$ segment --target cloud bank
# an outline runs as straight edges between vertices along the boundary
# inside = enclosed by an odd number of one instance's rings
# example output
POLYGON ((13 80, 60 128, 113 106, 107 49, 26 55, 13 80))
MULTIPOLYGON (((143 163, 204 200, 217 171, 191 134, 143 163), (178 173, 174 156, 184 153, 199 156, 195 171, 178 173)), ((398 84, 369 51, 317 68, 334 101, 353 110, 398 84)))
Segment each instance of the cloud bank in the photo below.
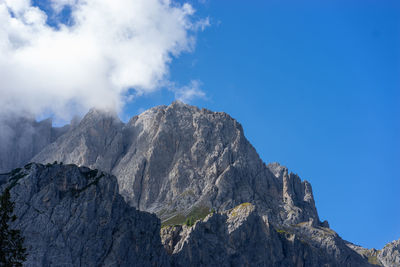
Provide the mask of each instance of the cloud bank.
MULTIPOLYGON (((52 0, 51 7, 54 16, 59 16, 66 7, 71 11, 68 25, 60 23, 55 28, 46 24, 47 14, 27 0, 4 0, 0 4, 0 112, 27 113, 35 114, 52 113, 56 116, 67 118, 75 111, 80 112, 94 106, 99 108, 120 109, 131 96, 151 92, 160 88, 167 80, 169 63, 182 52, 191 51, 195 42, 194 33, 208 25, 208 20, 197 21, 193 19, 194 9, 188 4, 180 5, 167 0, 52 0)), ((203 94, 196 84, 187 88, 193 92, 178 91, 181 99, 189 99, 194 96, 203 94)))

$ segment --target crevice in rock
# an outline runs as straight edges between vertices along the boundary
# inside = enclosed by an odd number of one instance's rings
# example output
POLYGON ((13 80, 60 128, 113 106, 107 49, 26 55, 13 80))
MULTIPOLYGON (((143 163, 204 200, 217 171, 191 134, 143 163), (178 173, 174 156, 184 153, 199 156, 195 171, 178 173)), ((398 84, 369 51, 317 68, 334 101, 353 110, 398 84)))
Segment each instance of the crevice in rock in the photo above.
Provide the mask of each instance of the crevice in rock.
POLYGON ((143 182, 145 174, 145 172, 147 165, 147 160, 144 160, 143 167, 142 166, 142 171, 140 179, 139 189, 138 196, 137 205, 137 207, 140 211, 140 203, 142 194, 143 186, 143 182))

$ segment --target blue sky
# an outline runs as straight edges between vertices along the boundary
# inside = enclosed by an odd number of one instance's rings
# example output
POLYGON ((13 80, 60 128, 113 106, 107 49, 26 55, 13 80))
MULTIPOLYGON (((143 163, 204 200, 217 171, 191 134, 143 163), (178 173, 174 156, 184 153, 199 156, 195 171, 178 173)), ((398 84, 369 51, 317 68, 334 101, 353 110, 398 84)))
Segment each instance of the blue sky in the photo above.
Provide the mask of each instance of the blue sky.
MULTIPOLYGON (((206 97, 194 99, 191 104, 217 111, 227 112, 244 126, 245 134, 265 162, 279 162, 312 183, 316 203, 321 219, 328 220, 332 228, 344 239, 366 247, 379 249, 392 240, 400 238, 400 181, 399 177, 400 153, 400 2, 396 1, 285 1, 230 1, 204 0, 190 2, 196 10, 195 16, 199 18, 209 17, 211 25, 202 32, 197 32, 195 49, 190 53, 184 53, 170 62, 169 80, 180 86, 188 84, 193 80, 199 81, 206 97)), ((172 91, 164 89, 133 99, 124 109, 124 118, 135 115, 145 109, 161 104, 168 104, 176 98, 172 91)), ((70 11, 66 10, 61 19, 65 21, 70 11)), ((47 2, 36 1, 37 5, 45 7, 47 2)))

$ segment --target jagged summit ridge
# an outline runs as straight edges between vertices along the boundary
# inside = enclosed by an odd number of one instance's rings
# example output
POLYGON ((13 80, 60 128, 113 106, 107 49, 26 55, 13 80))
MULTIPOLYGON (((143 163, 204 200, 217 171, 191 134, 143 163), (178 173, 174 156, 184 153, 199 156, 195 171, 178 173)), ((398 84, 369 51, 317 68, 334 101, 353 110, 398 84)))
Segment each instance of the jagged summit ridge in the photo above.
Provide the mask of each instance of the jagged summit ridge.
POLYGON ((142 210, 156 213, 164 220, 186 215, 195 208, 213 208, 223 211, 245 202, 254 203, 263 214, 268 214, 279 223, 297 223, 312 218, 318 225, 319 219, 315 207, 310 185, 292 174, 288 174, 286 168, 278 167, 287 172, 277 177, 272 167, 267 167, 259 157, 256 151, 245 137, 242 126, 226 113, 209 111, 179 102, 175 102, 168 106, 159 106, 148 110, 130 120, 125 124, 112 114, 91 110, 74 129, 61 137, 34 157, 32 161, 47 162, 59 161, 97 168, 112 173, 117 177, 121 193, 130 204, 142 210))

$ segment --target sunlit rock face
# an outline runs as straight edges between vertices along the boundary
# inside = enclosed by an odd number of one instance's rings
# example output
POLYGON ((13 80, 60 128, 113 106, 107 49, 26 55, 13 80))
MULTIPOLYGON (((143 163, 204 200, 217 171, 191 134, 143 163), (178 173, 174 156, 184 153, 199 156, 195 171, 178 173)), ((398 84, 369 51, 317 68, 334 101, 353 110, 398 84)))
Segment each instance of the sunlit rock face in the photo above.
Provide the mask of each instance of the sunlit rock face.
POLYGON ((139 211, 128 205, 118 193, 118 186, 115 177, 99 171, 73 165, 52 165, 30 164, 21 169, 17 169, 6 175, 0 175, 1 187, 2 191, 7 187, 11 188, 11 200, 16 203, 14 211, 17 219, 11 226, 18 229, 25 238, 24 244, 27 249, 28 256, 24 266, 166 266, 170 263, 162 246, 159 234, 160 222, 156 216, 148 213, 139 211))
MULTIPOLYGON (((30 262, 39 261, 44 266, 53 264, 58 256, 66 262, 65 266, 92 265, 121 265, 135 261, 141 266, 314 266, 397 266, 398 245, 394 242, 380 251, 366 249, 342 240, 339 235, 330 228, 327 221, 321 222, 316 209, 311 185, 277 163, 264 164, 245 136, 241 125, 224 112, 214 112, 177 102, 167 106, 159 106, 148 110, 124 123, 113 113, 92 109, 78 124, 66 127, 46 145, 47 140, 31 161, 44 163, 63 162, 63 164, 44 165, 34 164, 17 172, 17 177, 22 175, 13 189, 14 197, 20 210, 17 215, 21 217, 16 223, 27 237, 27 243, 32 251, 36 239, 42 240, 29 258, 30 262), (93 172, 87 167, 101 170, 92 177, 93 172), (70 249, 66 255, 60 255, 66 248, 70 249), (64 164, 75 164, 81 167, 64 164)), ((0 176, 0 180, 10 182, 14 174, 0 176)))
POLYGON ((378 258, 383 265, 386 266, 391 267, 400 266, 400 239, 389 243, 382 249, 380 250, 378 254, 378 258))
POLYGON ((319 227, 314 227, 309 224, 302 224, 291 227, 279 227, 270 223, 268 217, 259 215, 256 211, 256 207, 250 203, 244 203, 234 208, 223 212, 210 214, 203 220, 197 221, 194 226, 164 226, 161 230, 162 240, 167 251, 171 256, 171 262, 175 266, 288 266, 371 266, 366 259, 348 247, 335 232, 327 228, 319 227))
POLYGON ((317 225, 319 221, 310 184, 301 180, 284 167, 274 164, 267 166, 260 159, 256 151, 245 137, 241 125, 224 112, 214 112, 177 102, 168 106, 161 106, 150 109, 135 117, 124 125, 115 114, 92 109, 83 119, 77 127, 63 135, 33 158, 32 161, 45 163, 56 161, 81 165, 99 169, 112 173, 117 177, 121 193, 130 204, 138 209, 156 213, 162 220, 186 215, 195 208, 212 208, 221 211, 234 207, 244 202, 250 202, 257 205, 259 213, 267 214, 277 223, 295 224, 312 218, 317 225))

